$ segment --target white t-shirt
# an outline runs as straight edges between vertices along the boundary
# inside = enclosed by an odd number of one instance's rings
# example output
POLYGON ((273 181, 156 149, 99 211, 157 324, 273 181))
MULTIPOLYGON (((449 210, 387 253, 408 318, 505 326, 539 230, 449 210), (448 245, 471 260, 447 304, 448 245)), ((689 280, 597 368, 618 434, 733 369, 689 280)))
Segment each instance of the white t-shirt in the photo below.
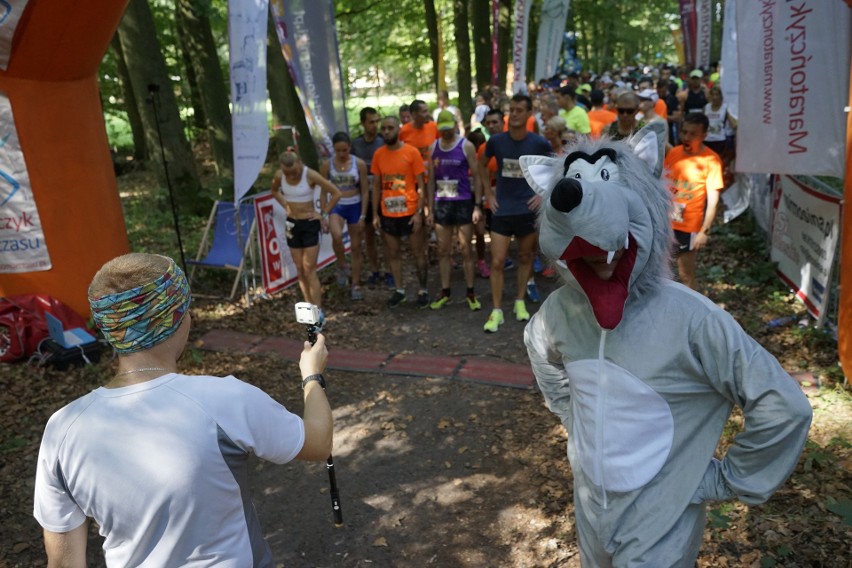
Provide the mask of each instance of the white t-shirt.
POLYGON ((714 142, 723 141, 726 139, 727 107, 726 103, 723 102, 719 109, 714 111, 710 102, 704 108, 704 113, 707 117, 709 122, 708 131, 705 140, 714 142))
POLYGON ((96 520, 105 539, 104 550, 108 566, 272 567, 271 553, 265 542, 250 499, 246 467, 249 453, 275 463, 286 463, 296 456, 304 444, 304 422, 257 388, 231 377, 188 376, 171 373, 150 381, 117 389, 100 388, 56 411, 47 424, 39 453, 35 490, 34 515, 42 527, 53 532, 67 532, 81 525, 88 516, 96 520))

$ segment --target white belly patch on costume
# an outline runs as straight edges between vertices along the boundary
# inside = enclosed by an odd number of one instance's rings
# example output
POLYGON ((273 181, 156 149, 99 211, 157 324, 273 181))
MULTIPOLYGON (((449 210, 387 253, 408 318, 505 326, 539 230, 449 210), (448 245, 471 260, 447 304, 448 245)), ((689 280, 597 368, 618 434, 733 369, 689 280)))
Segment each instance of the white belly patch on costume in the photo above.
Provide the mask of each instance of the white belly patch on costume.
POLYGON ((635 490, 647 484, 660 470, 666 461, 673 443, 673 417, 667 402, 647 384, 623 368, 608 361, 584 360, 565 364, 565 368, 571 388, 573 415, 571 435, 579 463, 571 466, 580 468, 595 485, 604 487, 608 491, 625 492, 635 490))

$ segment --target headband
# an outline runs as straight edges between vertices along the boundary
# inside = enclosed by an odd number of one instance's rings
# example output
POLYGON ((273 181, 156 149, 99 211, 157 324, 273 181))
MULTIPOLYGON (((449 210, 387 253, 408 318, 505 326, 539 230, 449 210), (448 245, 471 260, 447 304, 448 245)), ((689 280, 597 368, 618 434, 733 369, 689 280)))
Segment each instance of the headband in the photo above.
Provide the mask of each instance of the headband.
POLYGON ((178 329, 189 306, 191 297, 188 283, 183 271, 169 258, 169 267, 163 275, 153 281, 128 290, 95 298, 90 297, 89 302, 95 323, 107 340, 119 354, 128 354, 148 349, 166 340, 178 329))

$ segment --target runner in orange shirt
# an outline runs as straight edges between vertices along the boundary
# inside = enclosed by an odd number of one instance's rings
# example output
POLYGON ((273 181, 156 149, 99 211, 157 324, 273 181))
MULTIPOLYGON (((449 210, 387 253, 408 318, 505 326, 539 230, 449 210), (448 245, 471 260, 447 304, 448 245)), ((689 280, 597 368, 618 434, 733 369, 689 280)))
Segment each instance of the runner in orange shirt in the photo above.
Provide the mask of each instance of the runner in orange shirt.
POLYGON ((591 137, 595 139, 600 138, 603 128, 614 122, 617 118, 617 114, 604 108, 605 95, 603 90, 596 89, 591 91, 590 96, 590 101, 593 109, 588 112, 588 116, 591 130, 591 137))
POLYGON ((374 176, 372 205, 374 228, 382 230, 387 260, 397 287, 388 301, 389 308, 396 307, 406 300, 401 259, 401 237, 408 236, 411 253, 415 260, 420 288, 417 295, 417 305, 421 308, 428 307, 430 302, 427 287, 427 267, 423 210, 425 201, 424 165, 419 152, 412 146, 399 139, 400 123, 396 116, 387 116, 381 122, 381 134, 385 144, 374 153, 370 171, 374 176))
POLYGON ((665 158, 664 166, 668 173, 674 198, 674 208, 672 212, 672 225, 676 241, 677 261, 679 276, 683 284, 695 290, 697 285, 695 272, 697 251, 706 245, 718 204, 720 191, 723 187, 722 166, 720 157, 703 143, 710 123, 704 113, 691 113, 684 116, 681 134, 684 143, 672 149, 665 158))
POLYGON ((428 167, 428 159, 430 149, 439 136, 436 123, 431 121, 431 116, 425 102, 421 100, 414 100, 409 106, 412 118, 412 121, 403 125, 399 132, 399 137, 402 142, 413 146, 419 151, 424 163, 424 168, 428 167))

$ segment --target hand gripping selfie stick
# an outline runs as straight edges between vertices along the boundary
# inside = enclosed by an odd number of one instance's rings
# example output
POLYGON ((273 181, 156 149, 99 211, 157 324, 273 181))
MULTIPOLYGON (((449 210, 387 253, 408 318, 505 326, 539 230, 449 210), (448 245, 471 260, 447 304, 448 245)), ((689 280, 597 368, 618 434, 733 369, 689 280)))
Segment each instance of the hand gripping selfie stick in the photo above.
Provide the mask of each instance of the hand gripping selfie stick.
MULTIPOLYGON (((301 302, 296 304, 296 311, 297 321, 306 325, 308 341, 313 346, 316 342, 318 333, 322 331, 322 322, 319 313, 319 309, 315 306, 306 302, 301 302)), ((343 526, 343 521, 339 489, 337 485, 333 459, 333 455, 330 454, 326 461, 326 466, 329 478, 330 492, 334 523, 337 528, 343 526)), ((325 390, 325 386, 322 382, 323 389, 325 390)))

